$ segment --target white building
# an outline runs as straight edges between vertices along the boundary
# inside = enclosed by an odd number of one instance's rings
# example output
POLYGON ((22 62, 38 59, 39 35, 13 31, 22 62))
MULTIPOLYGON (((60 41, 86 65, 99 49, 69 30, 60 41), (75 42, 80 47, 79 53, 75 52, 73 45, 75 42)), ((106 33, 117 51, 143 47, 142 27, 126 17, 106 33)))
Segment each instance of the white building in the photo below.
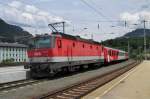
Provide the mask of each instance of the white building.
POLYGON ((0 62, 4 61, 2 60, 13 59, 14 61, 15 62, 27 62, 28 61, 27 52, 27 46, 23 44, 13 43, 0 43, 0 62))

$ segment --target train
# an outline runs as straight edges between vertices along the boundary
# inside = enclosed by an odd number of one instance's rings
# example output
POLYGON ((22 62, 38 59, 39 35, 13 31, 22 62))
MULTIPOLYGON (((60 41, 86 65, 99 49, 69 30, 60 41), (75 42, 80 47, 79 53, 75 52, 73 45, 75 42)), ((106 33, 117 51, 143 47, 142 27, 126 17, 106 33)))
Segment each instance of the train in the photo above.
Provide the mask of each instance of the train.
POLYGON ((59 32, 54 32, 50 34, 41 35, 35 36, 37 37, 32 38, 32 42, 30 48, 27 53, 28 53, 28 56, 29 60, 28 64, 24 66, 26 70, 27 69, 30 69, 32 78, 33 77, 49 77, 53 76, 58 73, 62 71, 73 71, 77 69, 88 68, 86 67, 94 66, 102 64, 106 64, 119 61, 128 60, 128 53, 124 51, 117 49, 112 48, 104 46, 100 43, 96 41, 90 39, 86 39, 82 38, 79 36, 74 36, 67 34, 66 34, 59 32))

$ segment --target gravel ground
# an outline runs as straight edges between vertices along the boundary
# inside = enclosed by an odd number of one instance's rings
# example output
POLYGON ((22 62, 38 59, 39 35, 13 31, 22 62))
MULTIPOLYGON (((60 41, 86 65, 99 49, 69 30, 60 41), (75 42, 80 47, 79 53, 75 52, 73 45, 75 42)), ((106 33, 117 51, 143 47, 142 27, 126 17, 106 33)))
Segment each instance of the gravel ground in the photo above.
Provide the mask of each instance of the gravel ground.
POLYGON ((131 60, 129 61, 128 61, 118 64, 105 67, 100 68, 95 70, 92 70, 85 72, 80 73, 73 75, 65 77, 60 77, 62 78, 55 79, 40 83, 40 84, 33 85, 31 86, 27 86, 15 89, 16 90, 11 90, 7 92, 4 92, 0 93, 0 99, 30 99, 34 97, 32 96, 35 96, 43 94, 57 89, 62 88, 64 87, 78 82, 82 80, 80 79, 85 80, 96 76, 110 71, 116 69, 120 67, 122 67, 132 62, 131 60))

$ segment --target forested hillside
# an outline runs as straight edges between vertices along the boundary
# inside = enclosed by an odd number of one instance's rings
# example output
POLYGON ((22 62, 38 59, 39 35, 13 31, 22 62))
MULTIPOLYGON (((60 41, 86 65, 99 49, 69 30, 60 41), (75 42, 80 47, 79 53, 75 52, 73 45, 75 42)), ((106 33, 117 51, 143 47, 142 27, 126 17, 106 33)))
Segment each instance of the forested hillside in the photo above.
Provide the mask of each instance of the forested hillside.
MULTIPOLYGON (((141 57, 143 56, 144 44, 144 39, 143 37, 144 33, 143 31, 145 30, 141 29, 137 29, 133 31, 125 34, 124 36, 113 39, 110 39, 102 42, 103 45, 108 46, 119 49, 123 50, 128 51, 128 43, 129 41, 130 49, 130 56, 133 57, 141 57)), ((146 29, 146 34, 147 48, 147 52, 150 52, 150 29, 146 29)))
POLYGON ((32 36, 31 37, 33 36, 31 34, 20 27, 18 26, 9 24, 4 21, 5 20, 0 19, 0 40, 4 42, 14 42, 15 40, 18 41, 22 42, 20 41, 25 39, 17 39, 19 38, 27 36, 27 37, 30 36, 28 37, 32 36))

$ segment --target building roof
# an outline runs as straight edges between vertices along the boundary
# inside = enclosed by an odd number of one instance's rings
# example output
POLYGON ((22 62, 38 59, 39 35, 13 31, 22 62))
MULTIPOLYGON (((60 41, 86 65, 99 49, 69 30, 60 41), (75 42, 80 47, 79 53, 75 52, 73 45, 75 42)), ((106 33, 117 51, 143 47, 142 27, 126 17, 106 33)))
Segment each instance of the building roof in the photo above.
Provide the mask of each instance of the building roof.
POLYGON ((0 42, 0 47, 14 47, 27 48, 28 46, 23 44, 15 43, 4 43, 0 42))

